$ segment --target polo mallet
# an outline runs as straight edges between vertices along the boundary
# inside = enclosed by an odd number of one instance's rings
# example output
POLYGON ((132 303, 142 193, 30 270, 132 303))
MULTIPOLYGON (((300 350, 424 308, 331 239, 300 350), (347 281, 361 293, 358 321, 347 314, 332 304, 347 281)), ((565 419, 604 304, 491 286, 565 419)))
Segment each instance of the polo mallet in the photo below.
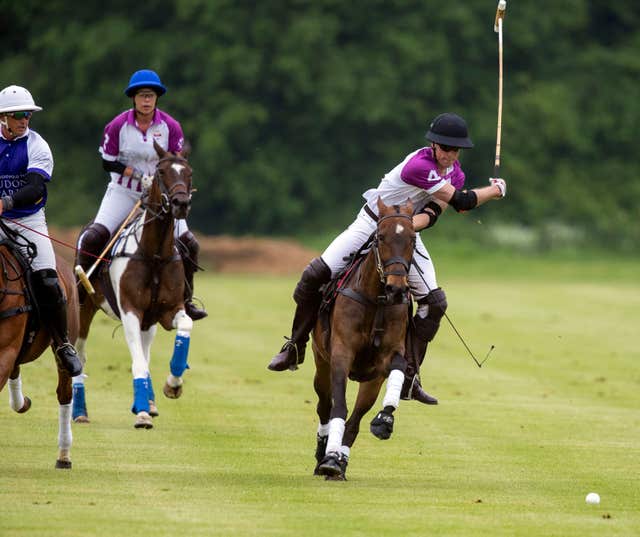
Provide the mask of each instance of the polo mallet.
POLYGON ((495 17, 494 27, 494 31, 498 33, 499 65, 498 103, 497 135, 496 136, 496 149, 494 167, 494 177, 499 177, 500 167, 501 138, 502 120, 503 86, 503 20, 505 16, 506 8, 506 0, 499 0, 495 17))
POLYGON ((101 262, 103 257, 107 254, 119 236, 121 232, 131 220, 135 213, 141 205, 141 200, 138 200, 130 212, 112 238, 98 257, 92 266, 85 272, 81 265, 76 265, 74 269, 75 273, 85 289, 91 295, 95 295, 95 290, 90 281, 91 276, 101 262))

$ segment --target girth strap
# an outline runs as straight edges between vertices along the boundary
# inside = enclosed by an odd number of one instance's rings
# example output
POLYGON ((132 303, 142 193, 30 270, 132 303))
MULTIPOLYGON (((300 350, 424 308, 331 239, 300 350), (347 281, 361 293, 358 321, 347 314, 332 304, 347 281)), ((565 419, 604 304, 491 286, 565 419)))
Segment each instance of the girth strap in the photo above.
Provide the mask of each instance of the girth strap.
POLYGON ((337 290, 337 292, 366 306, 375 306, 376 310, 373 324, 371 332, 371 346, 374 348, 378 348, 381 343, 381 339, 384 332, 384 311, 385 307, 395 305, 388 303, 386 296, 378 296, 375 301, 368 297, 350 288, 345 288, 337 290))

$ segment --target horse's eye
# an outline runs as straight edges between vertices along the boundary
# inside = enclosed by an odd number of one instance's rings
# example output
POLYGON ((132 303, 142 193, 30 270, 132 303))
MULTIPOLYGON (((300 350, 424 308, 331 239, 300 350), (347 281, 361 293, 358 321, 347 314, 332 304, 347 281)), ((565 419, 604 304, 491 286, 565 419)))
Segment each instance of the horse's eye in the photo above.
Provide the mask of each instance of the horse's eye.
POLYGON ((378 237, 378 241, 380 242, 384 242, 385 240, 385 236, 381 234, 379 234, 378 237))

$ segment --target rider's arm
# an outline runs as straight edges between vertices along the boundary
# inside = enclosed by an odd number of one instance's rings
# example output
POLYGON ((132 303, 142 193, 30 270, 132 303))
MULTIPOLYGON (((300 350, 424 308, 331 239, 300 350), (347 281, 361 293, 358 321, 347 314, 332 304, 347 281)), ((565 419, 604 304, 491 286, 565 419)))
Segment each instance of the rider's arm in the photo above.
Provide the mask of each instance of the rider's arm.
POLYGON ((19 208, 37 203, 45 195, 45 179, 41 174, 34 172, 28 172, 25 177, 25 182, 24 186, 12 194, 2 197, 2 210, 8 210, 15 208, 19 208))
MULTIPOLYGON (((108 172, 112 172, 117 173, 126 177, 133 176, 137 171, 135 168, 129 167, 122 163, 118 161, 113 161, 107 160, 103 158, 102 161, 103 169, 108 172)), ((142 172, 139 172, 140 177, 134 177, 138 179, 142 176, 142 172)))
POLYGON ((448 182, 436 191, 432 193, 433 197, 450 205, 457 211, 464 211, 472 209, 485 203, 490 200, 504 197, 501 188, 495 184, 485 187, 477 188, 469 190, 456 190, 454 186, 448 182))
POLYGON ((413 223, 415 231, 419 231, 434 226, 441 213, 449 206, 445 202, 438 200, 431 201, 418 213, 413 216, 413 223))

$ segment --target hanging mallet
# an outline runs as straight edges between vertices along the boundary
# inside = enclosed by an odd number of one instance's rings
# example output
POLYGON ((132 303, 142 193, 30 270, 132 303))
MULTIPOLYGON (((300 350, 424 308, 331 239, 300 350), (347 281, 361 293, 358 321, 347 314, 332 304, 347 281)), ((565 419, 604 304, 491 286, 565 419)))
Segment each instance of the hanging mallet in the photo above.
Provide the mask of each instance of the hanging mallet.
POLYGON ((108 253, 119 236, 121 232, 128 224, 141 205, 141 200, 138 200, 129 214, 125 219, 119 228, 91 267, 85 272, 81 265, 76 265, 74 271, 83 286, 90 295, 95 295, 95 290, 90 281, 91 276, 101 262, 103 257, 108 253))
POLYGON ((498 99, 498 115, 497 124, 496 149, 494 167, 494 177, 500 177, 500 163, 501 141, 502 117, 503 91, 503 23, 506 10, 506 0, 499 0, 495 17, 494 26, 494 31, 498 33, 499 70, 498 99))

